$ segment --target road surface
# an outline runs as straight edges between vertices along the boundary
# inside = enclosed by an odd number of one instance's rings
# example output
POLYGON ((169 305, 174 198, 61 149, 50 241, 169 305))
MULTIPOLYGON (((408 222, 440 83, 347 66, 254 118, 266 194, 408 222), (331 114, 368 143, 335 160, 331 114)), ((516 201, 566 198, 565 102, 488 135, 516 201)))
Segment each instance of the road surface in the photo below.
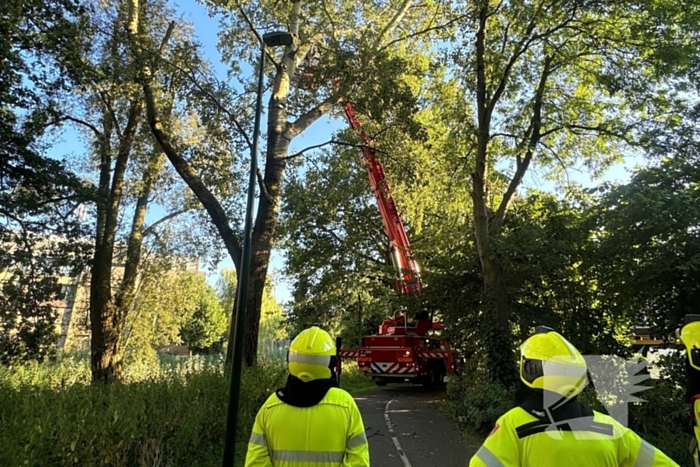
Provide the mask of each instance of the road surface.
POLYGON ((451 425, 439 411, 436 403, 444 397, 444 391, 427 391, 420 386, 398 385, 380 389, 367 395, 355 397, 362 414, 370 447, 370 458, 372 467, 424 467, 467 466, 475 450, 469 447, 455 427, 451 425))

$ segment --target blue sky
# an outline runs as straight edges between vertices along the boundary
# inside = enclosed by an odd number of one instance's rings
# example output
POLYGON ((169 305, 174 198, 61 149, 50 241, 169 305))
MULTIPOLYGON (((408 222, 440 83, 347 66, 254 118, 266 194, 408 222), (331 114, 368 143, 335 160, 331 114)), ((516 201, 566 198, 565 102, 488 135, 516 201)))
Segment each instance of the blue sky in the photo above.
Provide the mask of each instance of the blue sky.
MULTIPOLYGON (((206 57, 211 61, 219 79, 226 79, 227 68, 220 60, 220 55, 217 49, 219 26, 218 18, 210 17, 205 7, 200 3, 189 0, 170 2, 174 8, 194 25, 195 35, 202 45, 206 57)), ((607 170, 601 179, 592 180, 585 170, 571 170, 569 174, 572 182, 576 182, 586 187, 596 186, 603 180, 623 182, 629 180, 631 168, 643 163, 642 157, 630 157, 622 163, 617 164, 607 170)), ((328 141, 334 132, 346 125, 344 121, 324 118, 315 123, 302 135, 294 140, 289 151, 294 152, 309 146, 328 141)), ((75 129, 67 127, 50 152, 53 157, 62 158, 70 154, 80 154, 85 152, 84 143, 75 129)), ((270 272, 276 276, 276 294, 278 301, 283 302, 291 299, 289 284, 285 282, 281 272, 284 259, 279 251, 273 251, 270 272)), ((543 174, 535 169, 529 171, 524 180, 524 186, 547 190, 554 190, 554 186, 543 174)), ((232 260, 227 259, 219 264, 217 270, 233 268, 232 260)), ((158 218, 164 213, 153 210, 149 214, 149 222, 158 218)), ((218 274, 210 275, 210 283, 216 282, 218 274)), ((391 174, 386 175, 391 183, 391 174)))

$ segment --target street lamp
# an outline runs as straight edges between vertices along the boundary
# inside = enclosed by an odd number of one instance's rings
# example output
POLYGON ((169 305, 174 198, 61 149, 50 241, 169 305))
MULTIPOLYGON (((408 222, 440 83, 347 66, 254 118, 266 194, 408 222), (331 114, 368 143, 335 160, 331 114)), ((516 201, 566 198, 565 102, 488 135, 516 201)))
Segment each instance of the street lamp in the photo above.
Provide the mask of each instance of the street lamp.
POLYGON ((258 145, 262 107, 262 101, 266 47, 286 46, 293 44, 293 36, 286 32, 270 32, 262 36, 255 116, 247 200, 246 215, 242 253, 242 259, 236 295, 236 316, 234 332, 233 351, 228 412, 227 417, 223 467, 230 467, 234 466, 236 433, 237 429, 242 363, 243 345, 245 336, 244 332, 248 283, 250 267, 250 253, 252 238, 253 213, 257 172, 258 145))

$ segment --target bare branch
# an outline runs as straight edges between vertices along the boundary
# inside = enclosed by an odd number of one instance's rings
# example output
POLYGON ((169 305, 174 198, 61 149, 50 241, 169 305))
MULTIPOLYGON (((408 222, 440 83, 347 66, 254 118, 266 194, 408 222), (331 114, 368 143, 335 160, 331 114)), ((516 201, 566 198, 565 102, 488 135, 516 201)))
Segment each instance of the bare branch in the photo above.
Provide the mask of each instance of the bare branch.
MULTIPOLYGON (((287 160, 299 157, 305 153, 311 150, 320 148, 329 145, 338 145, 350 147, 354 147, 360 149, 366 147, 366 145, 360 145, 332 139, 326 142, 319 144, 310 146, 298 152, 288 156, 282 160, 287 160)), ((384 152, 377 149, 374 150, 377 152, 384 152)))
MULTIPOLYGON (((236 7, 237 5, 239 11, 248 25, 251 31, 258 38, 259 44, 263 44, 263 38, 257 30, 254 24, 249 16, 245 11, 240 3, 236 2, 236 7)), ((277 69, 280 65, 276 58, 270 51, 266 49, 266 55, 268 59, 274 64, 277 69)))
POLYGON ((286 132, 286 136, 291 140, 292 139, 304 131, 312 124, 322 116, 327 113, 337 104, 343 99, 339 94, 333 94, 326 99, 317 106, 298 117, 295 122, 290 125, 289 126, 286 132))
POLYGON ((562 168, 565 174, 567 181, 567 185, 570 186, 571 182, 568 169, 561 158, 559 156, 553 148, 545 143, 541 141, 540 142, 539 144, 549 151, 552 155, 558 162, 562 168))
POLYGON ((568 124, 564 127, 576 135, 581 135, 585 132, 590 132, 590 134, 602 134, 620 139, 632 146, 639 146, 638 142, 632 140, 626 133, 635 125, 630 125, 624 129, 625 131, 621 133, 608 129, 605 125, 592 126, 573 124, 568 124), (583 130, 583 132, 575 131, 576 130, 583 130))
POLYGON ((97 137, 102 137, 102 132, 90 123, 78 118, 67 115, 63 115, 56 120, 49 122, 47 126, 50 126, 58 123, 59 122, 68 120, 81 125, 85 126, 94 132, 97 137))
POLYGON ((403 4, 402 4, 398 10, 381 32, 376 36, 373 47, 375 50, 378 49, 381 43, 387 35, 391 34, 396 28, 403 18, 410 7, 413 0, 404 0, 403 4))
POLYGON ((543 138, 559 131, 565 128, 563 127, 565 126, 556 126, 542 133, 541 136, 543 138))
POLYGON ((508 133, 495 133, 490 135, 490 139, 494 139, 498 137, 504 137, 508 138, 517 139, 518 137, 519 136, 514 134, 508 133))
POLYGON ((155 222, 143 230, 143 235, 144 237, 151 234, 154 234, 156 227, 176 217, 189 211, 191 208, 185 208, 178 210, 168 214, 155 222))
POLYGON ((391 41, 379 49, 377 51, 382 51, 395 44, 413 38, 426 34, 433 31, 444 29, 461 20, 468 16, 465 14, 454 18, 447 22, 436 26, 429 27, 411 34, 391 41))

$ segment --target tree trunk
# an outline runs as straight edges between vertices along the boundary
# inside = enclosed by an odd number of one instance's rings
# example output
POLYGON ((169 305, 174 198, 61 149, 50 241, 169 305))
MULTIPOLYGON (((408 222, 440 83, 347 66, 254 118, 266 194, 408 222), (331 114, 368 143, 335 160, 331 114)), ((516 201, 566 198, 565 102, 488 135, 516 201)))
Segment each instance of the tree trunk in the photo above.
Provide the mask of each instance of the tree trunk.
MULTIPOLYGON (((110 193, 105 203, 104 225, 103 234, 99 232, 102 220, 98 214, 98 231, 96 241, 96 248, 91 269, 90 304, 91 334, 91 366, 93 382, 110 383, 121 376, 123 351, 121 344, 121 339, 124 323, 113 300, 111 286, 111 278, 119 210, 121 202, 126 168, 142 112, 143 105, 140 99, 132 101, 127 124, 122 136, 116 160, 110 193)), ((101 178, 111 168, 103 165, 101 178)))
POLYGON ((273 133, 273 116, 275 112, 271 112, 268 128, 269 134, 265 176, 263 182, 267 193, 261 195, 253 235, 251 253, 251 263, 246 308, 244 353, 246 366, 252 366, 255 362, 257 357, 258 339, 263 295, 274 237, 278 221, 282 189, 287 163, 286 159, 289 142, 285 135, 273 133))
POLYGON ((510 327, 510 311, 507 286, 501 265, 494 248, 490 246, 479 251, 484 279, 485 306, 482 333, 485 340, 484 344, 487 360, 487 367, 490 381, 501 384, 508 389, 517 382, 516 363, 514 353, 513 337, 510 327))
POLYGON ((487 205, 488 193, 488 149, 490 138, 490 123, 497 97, 489 98, 487 87, 485 53, 485 37, 489 15, 489 6, 487 1, 480 6, 479 15, 479 28, 476 34, 477 106, 478 118, 477 147, 475 165, 475 171, 472 175, 472 196, 474 215, 474 232, 484 279, 485 307, 483 311, 482 330, 490 380, 510 387, 515 381, 515 362, 513 356, 513 345, 509 319, 510 314, 506 282, 496 252, 494 241, 496 233, 489 227, 491 211, 487 205))
POLYGON ((136 204, 127 249, 124 273, 119 291, 116 297, 116 305, 120 320, 125 320, 128 311, 132 305, 135 295, 144 234, 144 227, 150 196, 163 165, 165 157, 161 151, 157 150, 150 157, 141 182, 142 186, 136 204))

